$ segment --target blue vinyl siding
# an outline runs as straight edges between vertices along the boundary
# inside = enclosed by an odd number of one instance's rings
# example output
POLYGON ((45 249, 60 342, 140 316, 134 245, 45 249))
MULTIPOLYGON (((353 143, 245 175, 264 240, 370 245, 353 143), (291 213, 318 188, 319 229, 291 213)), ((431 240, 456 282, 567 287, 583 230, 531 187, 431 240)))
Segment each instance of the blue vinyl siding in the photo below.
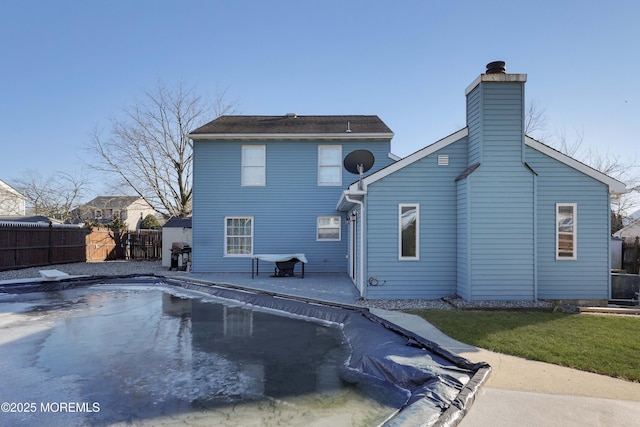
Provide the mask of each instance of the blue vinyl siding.
POLYGON ((371 299, 406 298, 437 298, 454 293, 456 284, 456 186, 455 179, 467 166, 467 142, 466 137, 368 186, 367 207, 367 260, 366 277, 376 276, 380 286, 367 286, 365 297, 371 299), (398 260, 398 205, 402 203, 420 205, 420 260, 398 260), (449 166, 437 166, 437 154, 449 154, 449 166))
POLYGON ((467 98, 467 125, 469 129, 469 165, 479 162, 486 165, 502 165, 506 163, 522 162, 524 137, 523 128, 523 114, 524 84, 520 82, 497 83, 485 82, 480 84, 470 92, 467 98))
POLYGON ((468 179, 462 179, 457 182, 457 228, 456 232, 457 240, 457 268, 456 272, 457 278, 457 294, 462 298, 467 300, 471 298, 470 280, 469 253, 469 242, 470 238, 469 233, 470 228, 469 223, 469 195, 470 187, 468 179))
POLYGON ((469 165, 481 162, 482 158, 482 120, 481 97, 481 93, 480 86, 478 86, 467 96, 467 126, 469 129, 468 165, 469 165))
POLYGON ((524 83, 484 83, 483 88, 483 157, 482 162, 486 165, 494 164, 519 163, 523 161, 524 134, 523 125, 523 117, 524 83))
POLYGON ((471 187, 469 220, 470 234, 469 240, 471 292, 468 300, 477 300, 490 299, 495 300, 534 299, 534 214, 534 183, 533 174, 521 164, 519 170, 501 170, 501 174, 491 170, 484 170, 483 165, 467 178, 471 187))
POLYGON ((266 145, 266 185, 262 187, 241 187, 241 146, 252 144, 246 141, 220 142, 196 141, 194 145, 194 178, 193 217, 193 267, 195 272, 249 272, 251 265, 251 258, 224 257, 224 216, 250 216, 254 218, 254 254, 267 253, 305 253, 309 262, 304 269, 310 272, 346 272, 347 228, 345 222, 341 221, 341 241, 316 241, 317 217, 341 215, 334 209, 343 189, 358 178, 343 169, 342 186, 318 186, 318 145, 339 144, 343 145, 343 157, 355 149, 367 149, 373 152, 376 160, 372 172, 392 163, 388 156, 390 145, 389 141, 330 142, 318 141, 256 141, 256 145, 266 145))
POLYGON ((610 208, 609 192, 607 186, 586 175, 559 162, 532 148, 527 147, 527 161, 539 175, 537 189, 538 197, 537 210, 538 232, 537 240, 538 288, 538 297, 542 299, 609 299, 609 250, 610 230, 609 226, 610 208), (577 203, 577 260, 556 260, 556 234, 555 215, 556 203, 577 203))
POLYGON ((469 148, 469 164, 480 162, 480 167, 458 183, 458 203, 465 203, 457 209, 462 221, 458 225, 457 234, 461 244, 458 249, 458 293, 464 298, 470 300, 484 300, 535 299, 534 232, 534 176, 523 164, 523 110, 524 82, 482 82, 467 95, 469 136, 471 142, 469 148))

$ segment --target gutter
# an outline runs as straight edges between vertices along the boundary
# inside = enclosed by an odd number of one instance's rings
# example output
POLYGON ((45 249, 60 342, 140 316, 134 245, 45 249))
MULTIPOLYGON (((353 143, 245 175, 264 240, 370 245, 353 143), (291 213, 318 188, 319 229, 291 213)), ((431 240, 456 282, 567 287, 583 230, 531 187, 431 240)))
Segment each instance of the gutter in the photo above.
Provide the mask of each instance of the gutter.
POLYGON ((304 140, 390 140, 394 136, 393 132, 385 133, 348 133, 345 132, 341 133, 244 133, 209 133, 197 134, 191 133, 187 136, 193 140, 209 140, 213 141, 218 140, 226 141, 231 140, 251 141, 258 140, 262 141, 267 140, 291 140, 295 141, 304 140))

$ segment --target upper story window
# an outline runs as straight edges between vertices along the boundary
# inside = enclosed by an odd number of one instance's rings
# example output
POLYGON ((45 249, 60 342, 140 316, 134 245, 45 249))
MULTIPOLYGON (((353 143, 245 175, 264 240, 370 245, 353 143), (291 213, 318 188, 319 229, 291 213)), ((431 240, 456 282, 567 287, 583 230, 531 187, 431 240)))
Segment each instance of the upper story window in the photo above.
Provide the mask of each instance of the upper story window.
POLYGON ((400 204, 398 210, 399 260, 419 260, 419 204, 400 204))
POLYGON ((317 241, 337 241, 341 240, 341 216, 322 216, 317 218, 317 241))
POLYGON ((266 186, 266 146, 262 145, 242 145, 241 176, 241 186, 266 186))
POLYGON ((318 185, 323 186, 338 186, 342 185, 342 145, 318 145, 318 185))
POLYGON ((556 260, 573 260, 577 259, 577 204, 573 203, 556 203, 556 260))

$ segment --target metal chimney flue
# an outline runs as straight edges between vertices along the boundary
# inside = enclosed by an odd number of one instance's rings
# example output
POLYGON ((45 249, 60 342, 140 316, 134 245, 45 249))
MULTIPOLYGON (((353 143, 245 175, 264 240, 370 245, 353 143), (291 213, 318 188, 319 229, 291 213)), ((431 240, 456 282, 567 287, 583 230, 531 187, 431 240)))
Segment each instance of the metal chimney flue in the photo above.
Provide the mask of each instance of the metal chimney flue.
POLYGON ((488 63, 486 66, 486 74, 505 74, 506 72, 506 62, 504 61, 495 61, 488 63))

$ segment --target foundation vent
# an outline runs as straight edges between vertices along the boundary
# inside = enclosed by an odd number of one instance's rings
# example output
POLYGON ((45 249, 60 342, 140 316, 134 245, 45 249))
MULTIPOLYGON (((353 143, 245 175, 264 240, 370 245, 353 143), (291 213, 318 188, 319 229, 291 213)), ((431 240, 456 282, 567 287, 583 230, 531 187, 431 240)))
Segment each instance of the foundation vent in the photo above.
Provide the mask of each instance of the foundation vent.
POLYGON ((443 155, 438 155, 438 166, 448 166, 449 164, 449 155, 445 154, 441 154, 443 155))

